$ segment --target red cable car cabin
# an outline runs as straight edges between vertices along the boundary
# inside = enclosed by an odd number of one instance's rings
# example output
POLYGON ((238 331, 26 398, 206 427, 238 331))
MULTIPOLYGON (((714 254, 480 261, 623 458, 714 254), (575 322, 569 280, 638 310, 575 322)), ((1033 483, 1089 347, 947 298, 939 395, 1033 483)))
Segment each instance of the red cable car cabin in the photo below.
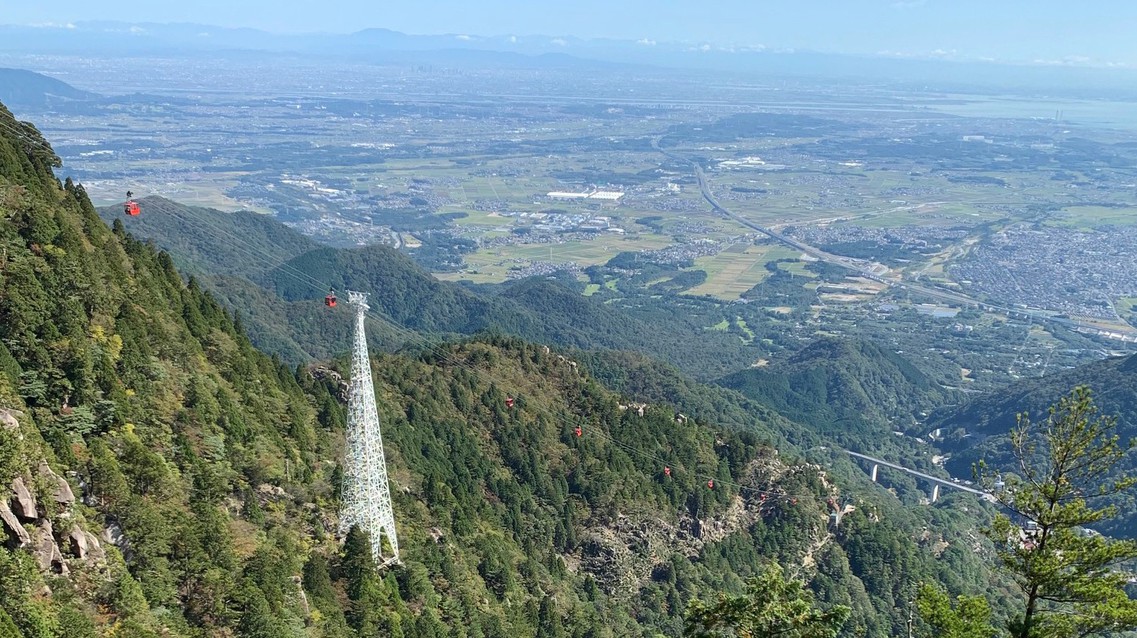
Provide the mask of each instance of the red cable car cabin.
POLYGON ((140 215, 140 208, 137 202, 129 200, 124 203, 124 213, 129 216, 136 216, 140 215))
POLYGON ((335 307, 337 304, 336 296, 333 292, 325 297, 325 305, 329 307, 335 307))

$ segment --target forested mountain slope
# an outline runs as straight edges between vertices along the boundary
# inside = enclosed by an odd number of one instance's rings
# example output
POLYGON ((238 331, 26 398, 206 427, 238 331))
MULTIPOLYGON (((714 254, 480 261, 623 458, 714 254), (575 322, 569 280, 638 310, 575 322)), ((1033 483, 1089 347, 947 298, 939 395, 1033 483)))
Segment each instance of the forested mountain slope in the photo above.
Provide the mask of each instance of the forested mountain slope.
MULTIPOLYGON (((0 109, 0 486, 10 491, 0 508, 0 632, 26 638, 116 636, 236 636, 252 638, 360 636, 580 636, 678 635, 686 601, 734 589, 765 560, 798 566, 823 601, 854 607, 844 636, 893 636, 905 626, 906 604, 918 580, 940 580, 956 591, 987 590, 990 576, 963 533, 981 524, 961 509, 908 509, 833 463, 834 473, 770 446, 793 424, 750 410, 724 390, 710 393, 641 364, 634 373, 642 389, 672 384, 678 405, 710 405, 731 419, 682 418, 663 402, 632 406, 571 360, 543 346, 505 338, 475 340, 410 354, 380 356, 373 363, 405 565, 377 573, 359 535, 335 539, 344 422, 342 364, 293 369, 255 350, 239 322, 193 280, 186 284, 169 256, 100 221, 81 187, 57 182, 50 170, 57 160, 37 133, 0 109), (837 529, 829 527, 829 497, 853 507, 837 529)), ((350 309, 326 309, 323 322, 347 326, 350 309)))
MULTIPOLYGON (((178 266, 201 278, 202 284, 232 309, 239 309, 256 345, 294 362, 328 357, 341 342, 322 332, 317 305, 329 288, 358 288, 373 291, 371 303, 377 314, 424 337, 474 334, 485 331, 498 331, 538 341, 583 348, 633 349, 654 353, 701 377, 712 378, 749 364, 750 356, 735 337, 672 321, 646 323, 617 307, 589 299, 553 280, 537 278, 475 289, 436 279, 400 251, 380 245, 348 249, 319 246, 297 232, 267 216, 247 212, 230 214, 203 208, 185 206, 155 196, 141 199, 143 214, 124 220, 131 232, 170 252, 178 266), (240 300, 250 281, 271 293, 270 297, 254 294, 255 302, 247 306, 240 300)), ((124 218, 121 207, 106 207, 99 212, 108 221, 124 218)), ((374 334, 394 336, 377 325, 374 334)))
MULTIPOLYGON (((1123 442, 1137 437, 1137 355, 1111 358, 1055 373, 1042 378, 1021 380, 1002 390, 978 396, 960 405, 944 408, 933 413, 927 424, 928 431, 939 428, 943 438, 942 447, 954 455, 948 464, 955 475, 966 476, 977 461, 984 458, 990 466, 1016 470, 1011 462, 1008 434, 1016 424, 1016 416, 1021 413, 1026 414, 1034 421, 1046 420, 1047 408, 1077 385, 1086 385, 1093 391, 1095 402, 1102 414, 1118 418, 1118 434, 1123 442)), ((1102 531, 1129 537, 1137 536, 1137 504, 1131 492, 1113 499, 1121 515, 1102 531)), ((1131 454, 1116 468, 1119 473, 1131 475, 1137 470, 1137 455, 1131 454)))
POLYGON ((766 367, 743 370, 720 379, 717 384, 736 390, 754 401, 767 405, 789 419, 814 426, 818 431, 845 444, 863 446, 868 438, 911 427, 920 413, 942 403, 951 395, 902 356, 871 342, 857 339, 823 338, 812 343, 786 360, 766 367))
MULTIPOLYGON (((246 211, 227 213, 205 207, 187 206, 161 197, 154 196, 137 199, 143 214, 128 220, 124 218, 121 205, 102 208, 100 214, 108 224, 119 218, 128 221, 130 232, 137 237, 153 240, 160 249, 172 255, 181 270, 201 274, 224 274, 253 278, 282 263, 319 247, 318 243, 265 215, 246 211)), ((307 295, 314 298, 319 291, 308 290, 307 295)))

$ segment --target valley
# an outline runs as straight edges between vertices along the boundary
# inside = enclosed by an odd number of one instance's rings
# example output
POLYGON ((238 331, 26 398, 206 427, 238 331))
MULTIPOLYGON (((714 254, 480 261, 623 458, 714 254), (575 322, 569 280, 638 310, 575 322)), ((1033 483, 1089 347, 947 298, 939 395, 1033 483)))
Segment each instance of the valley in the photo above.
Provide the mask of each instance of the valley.
MULTIPOLYGON (((398 248, 443 280, 485 285, 554 275, 597 301, 618 305, 649 320, 677 300, 708 326, 747 325, 753 334, 735 328, 739 354, 753 363, 794 351, 803 340, 828 333, 889 340, 897 350, 920 353, 947 383, 968 391, 996 388, 1005 376, 1034 377, 1133 349, 1131 269, 1109 267, 1128 233, 1125 121, 1076 120, 1083 109, 1063 102, 1063 122, 1042 102, 1035 118, 1007 117, 998 100, 982 94, 957 97, 977 106, 965 117, 946 111, 942 95, 803 84, 724 82, 709 90, 697 74, 679 74, 661 91, 662 76, 565 68, 538 71, 504 68, 466 75, 395 66, 350 67, 355 79, 334 77, 343 89, 323 95, 318 88, 284 97, 285 86, 318 86, 316 69, 268 57, 254 62, 266 83, 234 88, 250 68, 232 60, 218 67, 214 81, 171 78, 125 95, 94 74, 83 89, 106 91, 109 97, 38 117, 71 174, 82 180, 96 202, 114 202, 128 189, 188 204, 266 213, 320 242, 343 247, 378 243, 398 248), (831 254, 853 268, 817 276, 816 254, 831 254), (533 72, 561 92, 529 96, 533 72), (938 332, 965 335, 968 347, 928 334, 928 323, 938 332), (752 300, 774 287, 781 300, 755 307, 752 300), (758 226, 808 248, 797 250, 757 231, 758 226), (1040 278, 1060 284, 1032 288, 1020 282, 1040 278), (733 215, 718 214, 703 190, 733 215), (611 192, 611 200, 576 196, 611 192), (862 269, 888 284, 863 280, 862 269), (1074 227, 1080 244, 1063 240, 1074 227), (794 274, 787 285, 771 273, 794 274), (632 266, 611 267, 634 254, 632 266), (628 98, 628 90, 653 97, 628 98)), ((107 66, 144 79, 159 67, 133 58, 107 66)), ((687 369, 703 379, 728 371, 687 369)))
POLYGON ((975 620, 1012 629, 1021 617, 1022 575, 1007 566, 1029 561, 1054 523, 1030 508, 1031 468, 1055 448, 1013 435, 1019 413, 1048 424, 1046 409, 1091 388, 1107 434, 1086 480, 1054 507, 1102 507, 1059 529, 1055 561, 1121 538, 1097 573, 1129 610, 1137 528, 1130 482, 1137 460, 1115 442, 1137 434, 1137 276, 1131 262, 1137 153, 1124 90, 1001 90, 979 79, 917 83, 889 75, 808 75, 646 64, 613 42, 589 42, 592 59, 557 53, 571 42, 531 44, 534 55, 489 50, 482 40, 361 32, 331 44, 322 36, 253 35, 249 50, 216 49, 189 26, 148 25, 124 55, 41 54, 0 45, 1 68, 0 161, 0 482, 11 494, 0 502, 0 636, 19 638, 346 638, 350 636, 606 638, 692 635, 693 609, 754 587, 775 564, 818 608, 841 613, 830 637, 936 636, 940 620, 926 609, 930 584, 958 614, 970 596, 988 606, 975 620), (382 479, 400 546, 350 523, 361 445, 352 442, 365 418, 382 425, 382 479), (376 548, 394 549, 401 559, 383 563, 376 548), (360 391, 376 399, 363 417, 360 391))

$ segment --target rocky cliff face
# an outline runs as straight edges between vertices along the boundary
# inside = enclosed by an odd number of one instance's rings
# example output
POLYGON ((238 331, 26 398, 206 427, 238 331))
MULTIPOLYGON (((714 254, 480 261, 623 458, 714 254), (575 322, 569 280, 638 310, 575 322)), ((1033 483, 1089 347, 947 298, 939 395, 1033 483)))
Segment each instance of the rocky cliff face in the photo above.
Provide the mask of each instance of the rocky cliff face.
MULTIPOLYGON (((83 521, 74 513, 76 498, 69 482, 54 472, 46 461, 41 460, 37 467, 13 478, 8 485, 6 495, 0 499, 0 525, 4 533, 4 543, 9 549, 26 548, 31 551, 40 570, 63 575, 70 574, 69 561, 84 561, 96 567, 105 563, 105 555, 98 537, 83 528, 83 521)), ((19 435, 19 412, 0 408, 0 426, 19 435)))

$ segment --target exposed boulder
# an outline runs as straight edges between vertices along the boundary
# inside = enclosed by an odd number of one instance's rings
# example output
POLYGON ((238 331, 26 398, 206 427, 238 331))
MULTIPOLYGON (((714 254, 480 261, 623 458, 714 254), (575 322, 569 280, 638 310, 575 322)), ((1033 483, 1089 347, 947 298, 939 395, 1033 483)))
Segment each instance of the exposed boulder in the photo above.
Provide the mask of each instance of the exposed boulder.
POLYGON ((131 546, 129 541, 120 525, 115 521, 110 521, 102 534, 102 540, 117 547, 127 561, 131 560, 133 554, 131 546))
POLYGON ((36 524, 35 536, 33 544, 33 554, 39 567, 43 571, 49 571, 63 575, 69 575, 69 570, 55 539, 52 523, 47 519, 39 519, 36 524))
POLYGON ((34 497, 28 489, 21 477, 16 477, 12 483, 12 509, 19 518, 24 521, 33 521, 38 518, 36 501, 34 497))
POLYGON ((267 483, 259 484, 256 489, 259 494, 266 499, 277 498, 285 497, 285 490, 281 487, 272 485, 267 483))
POLYGON ((17 417, 21 414, 20 412, 7 409, 0 408, 0 427, 11 430, 19 430, 20 426, 17 417))
POLYGON ((7 500, 0 500, 0 522, 5 531, 6 540, 6 544, 16 547, 22 547, 28 545, 31 541, 31 537, 21 523, 19 519, 12 511, 7 500))
POLYGON ((89 553, 87 535, 82 529, 77 526, 72 528, 66 538, 68 542, 69 553, 74 557, 80 559, 88 559, 89 553))
POLYGON ((103 565, 106 561, 106 554, 97 537, 92 533, 84 531, 83 534, 85 538, 88 551, 88 562, 98 565, 103 565))
POLYGON ((55 502, 66 508, 70 508, 75 503, 75 497, 70 485, 66 480, 55 473, 46 462, 41 462, 38 468, 38 472, 40 476, 47 480, 52 487, 52 497, 55 502))

